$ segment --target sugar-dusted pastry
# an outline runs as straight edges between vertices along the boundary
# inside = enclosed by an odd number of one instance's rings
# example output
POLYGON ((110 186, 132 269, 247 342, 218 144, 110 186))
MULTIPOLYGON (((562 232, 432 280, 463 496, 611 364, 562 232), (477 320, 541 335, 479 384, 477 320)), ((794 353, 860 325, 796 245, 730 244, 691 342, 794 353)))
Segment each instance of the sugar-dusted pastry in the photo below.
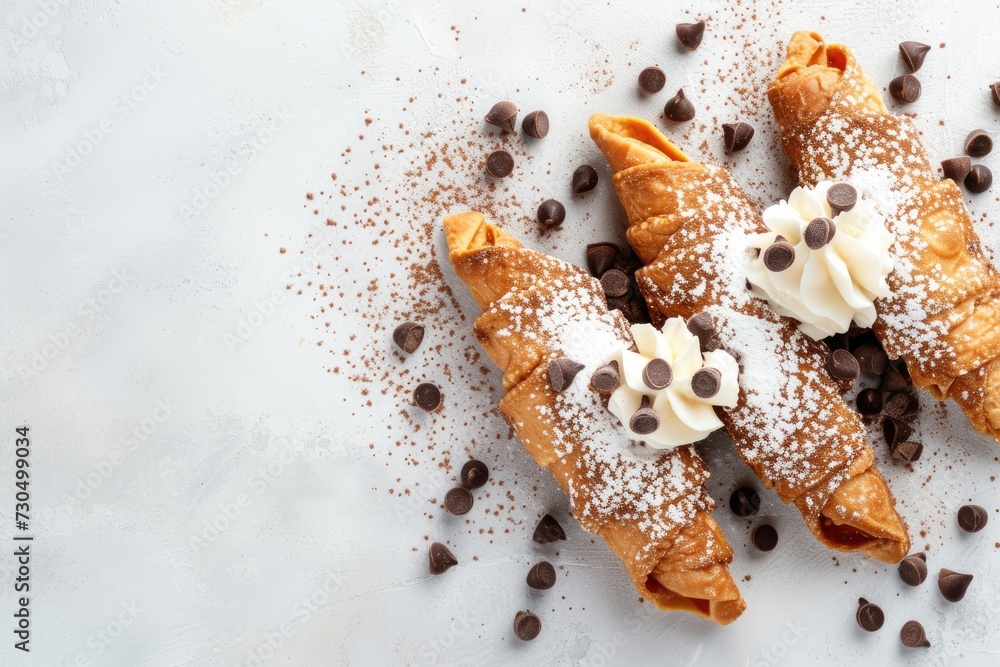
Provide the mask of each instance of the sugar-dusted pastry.
POLYGON ((608 159, 614 172, 613 184, 628 216, 627 238, 645 267, 635 273, 653 318, 699 316, 704 330, 712 320, 722 346, 740 362, 739 404, 720 415, 740 455, 768 487, 773 487, 784 502, 796 504, 812 534, 829 547, 843 551, 859 551, 879 560, 895 563, 908 553, 909 539, 886 483, 878 471, 859 416, 846 404, 825 368, 824 348, 798 330, 794 322, 776 314, 747 288, 747 270, 755 254, 749 238, 767 231, 747 196, 724 169, 692 161, 645 120, 596 114, 590 118, 590 135, 608 159))
POLYGON ((636 329, 641 340, 634 340, 627 321, 619 311, 608 311, 600 284, 578 267, 526 248, 475 211, 445 217, 444 224, 452 266, 484 311, 475 321, 474 333, 488 355, 503 372, 504 397, 498 406, 536 462, 549 470, 570 498, 574 514, 584 528, 601 536, 622 562, 640 594, 665 609, 687 611, 725 625, 738 617, 746 606, 728 570, 733 551, 709 512, 715 504, 702 486, 709 474, 692 446, 671 447, 669 425, 689 423, 691 430, 707 426, 705 409, 715 417, 711 405, 735 392, 735 367, 728 369, 724 358, 704 359, 686 327, 658 333, 649 326, 636 329), (720 397, 704 400, 689 396, 693 375, 702 369, 718 379, 720 397), (635 383, 635 361, 647 357, 637 371, 653 384, 636 391, 628 386, 635 383), (614 394, 625 426, 605 406, 614 394), (677 409, 670 408, 675 399, 664 392, 676 382, 677 409), (660 449, 638 442, 637 438, 655 438, 660 449), (699 361, 689 352, 692 338, 699 361))
POLYGON ((958 186, 951 180, 938 180, 911 120, 888 112, 878 88, 863 71, 846 45, 826 44, 818 33, 796 32, 789 45, 787 55, 768 91, 785 151, 798 170, 802 185, 815 185, 821 181, 848 182, 876 203, 895 241, 896 269, 888 277, 889 293, 877 299, 878 318, 873 327, 889 356, 904 359, 915 386, 927 387, 937 399, 954 398, 976 428, 1000 441, 1000 275, 984 253, 958 186))

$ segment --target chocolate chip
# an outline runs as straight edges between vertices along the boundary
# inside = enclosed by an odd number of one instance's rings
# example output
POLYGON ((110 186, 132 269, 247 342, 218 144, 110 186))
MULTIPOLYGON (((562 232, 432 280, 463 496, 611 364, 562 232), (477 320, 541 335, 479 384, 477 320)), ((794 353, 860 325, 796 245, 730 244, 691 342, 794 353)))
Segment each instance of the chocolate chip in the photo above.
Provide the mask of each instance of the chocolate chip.
POLYGON ((413 398, 416 405, 428 412, 432 412, 438 409, 442 402, 442 398, 440 390, 434 383, 420 383, 413 392, 413 398))
POLYGON ((430 546, 429 555, 429 570, 431 574, 436 575, 442 574, 450 568, 458 563, 457 559, 445 545, 436 541, 430 546))
POLYGON ((522 122, 522 129, 524 133, 533 138, 544 138, 547 134, 549 130, 549 119, 545 111, 535 110, 526 115, 522 122))
POLYGON ((460 487, 456 487, 451 489, 446 493, 444 502, 445 508, 450 514, 457 515, 464 515, 472 509, 474 500, 472 495, 467 488, 460 487))
POLYGON ((695 108, 685 95, 683 89, 677 91, 676 95, 667 102, 664 108, 664 114, 667 119, 674 122, 684 122, 689 121, 695 117, 695 108))
POLYGON ((647 435, 656 431, 659 427, 659 416, 651 409, 649 397, 644 395, 641 400, 640 406, 632 416, 629 422, 630 429, 635 433, 641 435, 647 435))
POLYGON ((751 540, 754 547, 763 552, 768 552, 774 549, 778 542, 778 534, 775 528, 769 524, 760 524, 753 529, 751 536, 751 540))
POLYGON ((918 622, 914 620, 910 620, 903 625, 900 632, 900 639, 903 645, 910 648, 921 647, 930 647, 930 642, 927 640, 923 626, 918 622))
POLYGON ((827 201, 832 210, 832 214, 837 216, 840 212, 851 211, 856 204, 858 196, 857 190, 851 185, 847 183, 838 183, 830 187, 827 193, 827 201))
POLYGON ((578 167, 574 172, 571 181, 571 188, 574 193, 579 194, 587 192, 595 188, 598 182, 598 174, 595 168, 590 165, 585 164, 578 167))
POLYGON ((826 368, 829 374, 834 378, 838 380, 852 381, 858 377, 860 373, 860 367, 858 362, 854 355, 847 350, 843 349, 837 349, 828 353, 826 361, 826 368))
POLYGON ((868 601, 863 598, 859 598, 859 606, 856 615, 856 621, 861 628, 868 632, 874 632, 878 630, 883 626, 885 618, 883 610, 877 605, 868 601))
POLYGON ((963 599, 969 586, 973 579, 973 575, 960 573, 944 568, 939 571, 938 586, 943 597, 950 602, 957 602, 963 599))
POLYGON ((911 74, 905 74, 893 79, 889 85, 889 92, 895 100, 905 103, 910 103, 915 101, 920 97, 921 87, 919 80, 911 74))
POLYGON ((995 105, 1000 106, 1000 82, 994 82, 990 87, 993 101, 995 105))
POLYGON ((421 343, 425 332, 424 327, 413 322, 408 321, 399 325, 393 332, 393 341, 400 349, 409 354, 411 354, 417 350, 421 343))
POLYGON ((514 165, 513 157, 506 151, 500 149, 489 154, 486 161, 486 171, 492 176, 498 178, 506 177, 512 173, 514 165))
POLYGON ((804 232, 803 237, 808 248, 815 250, 819 250, 832 241, 836 231, 836 227, 830 219, 825 217, 816 217, 807 226, 804 232))
POLYGON ((861 345, 854 350, 854 354, 858 361, 862 371, 869 374, 879 376, 883 374, 888 368, 888 357, 883 349, 877 342, 870 341, 861 345))
POLYGON ((969 192, 977 194, 984 192, 989 189, 992 183, 992 173, 985 165, 979 164, 975 164, 971 169, 964 181, 964 185, 969 192))
POLYGON ((900 371, 894 364, 890 363, 882 375, 880 386, 881 390, 887 392, 896 392, 908 390, 909 383, 900 371))
POLYGON ((901 561, 898 567, 898 573, 901 580, 907 585, 913 587, 920 585, 926 580, 928 571, 926 563, 926 556, 921 552, 907 556, 901 561))
POLYGON ((701 42, 703 37, 706 25, 704 21, 694 23, 687 23, 677 24, 676 29, 676 34, 681 44, 689 51, 697 49, 701 42))
POLYGON ((722 125, 724 137, 724 150, 727 155, 736 152, 743 150, 749 143, 754 135, 754 128, 746 122, 738 122, 734 124, 728 123, 722 125))
POLYGON ((707 367, 699 370, 692 376, 691 383, 692 392, 698 397, 704 399, 710 399, 717 395, 721 388, 722 372, 715 368, 707 367))
POLYGON ((660 390, 667 387, 671 384, 673 377, 672 369, 669 363, 665 360, 661 358, 654 358, 649 361, 643 369, 642 374, 642 379, 645 385, 651 389, 656 390, 660 390))
POLYGON ((565 207, 559 202, 553 199, 549 199, 542 202, 537 210, 537 219, 540 224, 547 228, 557 227, 564 222, 566 214, 565 207))
POLYGON ((605 272, 600 279, 601 285, 607 297, 621 297, 628 293, 630 286, 630 281, 627 275, 622 271, 618 269, 612 269, 605 272))
POLYGON ((566 540, 566 536, 562 528, 555 518, 549 514, 545 514, 540 520, 536 526, 532 538, 535 543, 542 544, 550 544, 559 540, 566 540))
POLYGON ((754 489, 747 487, 740 487, 731 494, 729 502, 731 511, 736 515, 740 517, 751 517, 755 515, 759 509, 760 505, 760 499, 759 495, 754 489))
POLYGON ((919 401, 914 393, 907 391, 892 393, 885 401, 884 406, 884 411, 887 416, 905 421, 910 421, 919 413, 919 401))
POLYGON ((643 69, 638 76, 638 84, 641 90, 648 94, 654 94, 660 92, 665 85, 666 80, 666 76, 663 70, 655 66, 650 66, 643 69))
POLYGON ((970 158, 965 155, 960 157, 949 158, 942 161, 941 165, 945 179, 951 179, 957 184, 962 184, 970 171, 972 166, 970 158))
POLYGON ((549 362, 548 369, 548 374, 550 385, 554 391, 560 392, 569 387, 575 377, 585 366, 569 358, 557 358, 549 362))
POLYGON ((591 386, 600 392, 609 393, 614 391, 620 387, 620 381, 619 370, 617 361, 612 361, 607 364, 596 371, 591 379, 591 386))
POLYGON ((957 515, 960 528, 966 532, 973 533, 978 532, 984 528, 988 521, 988 514, 984 507, 976 505, 964 505, 959 510, 957 515))
POLYGON ((856 399, 856 403, 858 412, 863 415, 875 415, 881 412, 883 405, 883 400, 881 392, 872 388, 866 388, 859 393, 856 399))
POLYGON ((924 61, 925 56, 931 47, 928 45, 913 41, 905 41, 899 44, 899 48, 901 55, 911 72, 915 72, 920 69, 924 61))
POLYGON ((460 479, 463 486, 472 489, 476 489, 485 485, 489 478, 489 470, 485 463, 478 460, 472 459, 464 464, 460 474, 460 479))
POLYGON ((911 463, 919 459, 922 453, 923 445, 918 442, 906 440, 899 443, 892 448, 891 453, 894 460, 904 463, 911 463))
POLYGON ((977 129, 970 132, 965 140, 964 149, 967 155, 977 158, 983 157, 987 155, 991 152, 993 145, 992 140, 987 132, 981 129, 977 129))
POLYGON ((527 585, 533 589, 544 590, 552 588, 556 582, 556 572, 552 564, 546 561, 541 561, 533 566, 529 571, 527 578, 527 585))
POLYGON ((600 278, 605 272, 613 267, 621 251, 617 245, 607 242, 601 243, 589 244, 587 247, 587 261, 588 269, 593 276, 600 278))
POLYGON ((717 332, 714 319, 708 312, 700 312, 688 318, 686 325, 688 330, 699 339, 701 349, 705 350, 709 342, 715 337, 717 332))
POLYGON ((765 266, 770 272, 781 272, 787 269, 794 263, 795 257, 795 251, 793 246, 785 241, 774 243, 765 249, 762 260, 765 266))
POLYGON ((517 638, 523 641, 531 641, 539 635, 541 628, 541 622, 538 616, 529 611, 520 611, 515 615, 514 626, 514 631, 517 638))
POLYGON ((904 441, 913 434, 913 428, 905 423, 887 416, 883 422, 883 432, 887 443, 893 448, 896 444, 904 441))
POLYGON ((496 103, 485 117, 485 121, 500 128, 502 133, 506 134, 515 132, 516 128, 516 117, 519 109, 512 102, 504 100, 496 103))

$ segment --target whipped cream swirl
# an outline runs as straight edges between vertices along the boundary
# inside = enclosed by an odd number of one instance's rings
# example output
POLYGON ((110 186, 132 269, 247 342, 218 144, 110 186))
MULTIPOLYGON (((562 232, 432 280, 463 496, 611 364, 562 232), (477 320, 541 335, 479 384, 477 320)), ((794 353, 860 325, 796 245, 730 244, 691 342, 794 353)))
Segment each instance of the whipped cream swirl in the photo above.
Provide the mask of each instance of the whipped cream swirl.
POLYGON ((608 360, 617 364, 621 384, 610 396, 608 407, 631 436, 658 449, 668 449, 700 441, 722 426, 713 406, 735 407, 739 394, 738 378, 739 365, 729 353, 719 350, 702 353, 699 338, 689 331, 683 319, 678 317, 667 320, 660 332, 649 324, 632 325, 631 330, 638 351, 623 349, 614 353, 608 360))
POLYGON ((834 183, 824 180, 812 190, 800 187, 793 190, 788 199, 765 210, 762 218, 770 231, 753 237, 750 244, 761 253, 749 263, 748 278, 754 293, 765 299, 776 313, 799 320, 799 329, 816 340, 847 331, 852 321, 862 327, 870 327, 877 317, 874 299, 891 294, 885 277, 894 269, 894 260, 889 250, 895 239, 888 231, 872 200, 857 198, 857 192, 849 184, 838 184, 833 192, 834 183), (841 210, 835 207, 846 193, 849 210, 841 210))

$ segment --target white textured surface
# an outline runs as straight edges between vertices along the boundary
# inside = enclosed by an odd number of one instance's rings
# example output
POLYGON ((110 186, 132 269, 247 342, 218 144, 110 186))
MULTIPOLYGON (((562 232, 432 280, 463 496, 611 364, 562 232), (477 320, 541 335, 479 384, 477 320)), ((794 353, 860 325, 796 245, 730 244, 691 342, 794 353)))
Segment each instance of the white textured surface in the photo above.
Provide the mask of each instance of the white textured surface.
MULTIPOLYGON (((304 192, 323 188, 332 170, 358 181, 365 160, 338 169, 342 152, 364 128, 366 114, 388 127, 445 124, 458 112, 437 97, 443 82, 475 82, 468 101, 479 117, 500 98, 549 111, 553 131, 530 150, 544 164, 509 181, 511 193, 526 202, 519 220, 500 220, 531 244, 577 262, 584 243, 615 236, 622 217, 584 124, 594 110, 656 117, 669 93, 685 84, 700 113, 683 143, 695 156, 721 159, 720 123, 739 118, 758 128, 750 148, 731 162, 736 175, 760 204, 786 197, 790 180, 762 94, 793 29, 813 28, 850 45, 880 85, 903 70, 895 44, 908 38, 936 45, 919 74, 924 96, 911 107, 934 161, 957 154, 968 130, 999 126, 985 87, 1000 76, 993 59, 1000 11, 993 3, 878 2, 694 3, 689 11, 712 21, 700 50, 691 54, 676 49, 672 26, 690 16, 670 3, 628 2, 627 9, 592 0, 520 4, 449 2, 263 2, 259 0, 72 2, 5 2, 0 16, 3 221, 0 236, 2 311, 0 518, 5 536, 13 531, 12 428, 28 422, 33 437, 33 639, 31 656, 15 655, 9 630, 0 651, 4 664, 215 665, 276 664, 847 664, 995 664, 1000 650, 996 445, 971 431, 954 407, 940 408, 924 394, 920 434, 927 448, 914 473, 882 461, 917 547, 929 545, 930 580, 918 589, 905 589, 891 568, 849 556, 836 557, 813 542, 796 514, 765 493, 761 516, 771 516, 781 535, 778 550, 760 557, 747 546, 748 525, 721 508, 715 513, 737 551, 733 570, 750 605, 741 620, 725 628, 639 604, 615 558, 567 519, 568 541, 555 553, 530 543, 530 526, 541 511, 567 512, 564 498, 511 441, 494 450, 494 478, 538 483, 540 493, 517 498, 520 525, 508 535, 467 532, 429 502, 452 483, 446 472, 403 465, 402 456, 374 458, 368 446, 405 427, 395 402, 355 411, 356 385, 329 372, 309 301, 283 289, 311 277, 299 255, 276 253, 280 244, 300 249, 315 218, 301 205, 304 192), (565 199, 570 216, 564 230, 542 240, 529 222, 540 193, 565 199), (438 579, 426 577, 423 535, 450 540, 463 563, 438 579), (944 603, 932 580, 941 566, 977 575, 964 602, 944 603), (555 589, 538 594, 522 584, 530 562, 544 555, 565 568, 555 589), (572 199, 566 185, 573 166, 586 160, 600 165, 603 182, 589 198, 572 199), (989 508, 993 521, 978 535, 961 534, 952 516, 969 498, 989 508), (865 635, 852 620, 859 595, 880 603, 888 616, 882 632, 865 635), (512 638, 513 612, 528 606, 543 616, 543 635, 528 645, 512 638), (636 94, 636 72, 655 62, 668 72, 667 90, 651 99, 636 94), (910 617, 924 621, 933 648, 914 652, 900 648, 897 629, 910 617), (398 478, 416 491, 406 499, 386 493, 398 478), (734 86, 749 86, 747 100, 729 99, 734 86), (211 176, 229 168, 228 181, 216 189, 211 176), (69 154, 80 144, 89 154, 78 161, 69 154)), ((750 477, 721 436, 705 450, 714 474, 709 486, 717 500, 750 477)), ((489 394, 453 391, 436 423, 459 463, 466 457, 463 425, 448 422, 454 405, 486 413, 489 394)), ((325 348, 387 347, 387 339, 349 341, 366 330, 359 315, 336 321, 325 348)), ((997 199, 993 192, 970 200, 986 245, 1000 252, 997 199)), ((344 264, 385 277, 395 270, 388 251, 361 242, 344 264)), ((13 557, 0 558, 3 617, 11 621, 13 557)), ((507 431, 494 412, 478 428, 505 439, 507 431)), ((444 347, 440 362, 461 366, 461 351, 444 347)), ((462 293, 466 316, 476 310, 462 293)))

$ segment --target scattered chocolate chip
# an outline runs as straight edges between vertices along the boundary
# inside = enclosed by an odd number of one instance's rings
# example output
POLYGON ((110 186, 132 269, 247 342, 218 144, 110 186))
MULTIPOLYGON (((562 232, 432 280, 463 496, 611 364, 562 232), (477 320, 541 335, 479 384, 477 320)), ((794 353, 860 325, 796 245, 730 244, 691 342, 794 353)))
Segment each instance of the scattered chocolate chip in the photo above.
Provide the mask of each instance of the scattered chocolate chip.
POLYGON ((506 177, 512 173, 514 165, 513 157, 506 151, 500 149, 489 154, 486 161, 486 171, 492 176, 498 178, 506 177))
POLYGON ((913 587, 917 586, 923 583, 927 579, 928 569, 926 563, 926 557, 921 551, 903 558, 898 567, 898 573, 901 580, 907 585, 913 587))
POLYGON ((957 184, 962 184, 972 168, 971 159, 965 155, 960 157, 949 158, 942 161, 941 165, 945 179, 951 179, 957 184))
POLYGON ((716 335, 716 327, 714 319, 708 312, 700 312, 688 318, 686 325, 688 330, 699 339, 703 351, 708 344, 716 335))
POLYGON ((829 218, 823 217, 816 217, 807 226, 804 232, 803 237, 808 248, 815 250, 822 248, 833 240, 836 232, 836 226, 829 218))
POLYGON ((746 122, 738 122, 734 124, 728 123, 722 125, 724 137, 724 150, 727 155, 736 152, 743 150, 749 143, 754 135, 754 128, 746 122))
POLYGON ((944 568, 939 571, 938 586, 943 597, 950 602, 957 602, 963 599, 969 586, 973 579, 973 575, 960 573, 944 568))
POLYGON ((666 80, 666 76, 663 70, 655 66, 650 66, 643 69, 638 76, 638 84, 641 90, 648 94, 654 94, 660 92, 665 85, 666 80))
POLYGON ((575 377, 585 366, 569 358, 557 358, 549 362, 548 369, 548 374, 550 385, 554 391, 560 392, 569 387, 575 377))
POLYGON ((502 133, 506 134, 515 132, 516 128, 516 117, 519 109, 512 102, 504 100, 496 103, 485 117, 485 121, 500 128, 502 133))
POLYGON ((620 385, 620 378, 618 365, 617 361, 612 361, 607 364, 596 371, 591 379, 591 386, 600 392, 609 393, 615 391, 620 385))
POLYGON ((763 552, 768 552, 774 549, 778 542, 778 534, 775 528, 769 524, 760 524, 753 529, 751 536, 751 540, 754 547, 763 552))
POLYGON ((537 219, 540 224, 547 228, 557 227, 564 222, 566 214, 565 207, 559 202, 553 199, 549 199, 542 202, 537 210, 537 219))
POLYGON ((550 544, 559 540, 566 540, 566 536, 561 526, 553 516, 546 514, 540 520, 536 526, 532 538, 535 543, 542 544, 550 544))
POLYGON ((685 95, 683 89, 679 89, 675 96, 668 101, 664 108, 664 114, 667 119, 674 122, 684 122, 689 121, 695 117, 695 108, 685 95))
POLYGON ((609 242, 590 244, 587 247, 587 265, 591 275, 600 278, 605 272, 613 267, 621 251, 617 245, 609 242))
POLYGON ((991 152, 993 145, 992 139, 986 131, 981 129, 977 129, 970 132, 965 140, 964 149, 967 155, 977 158, 983 157, 987 155, 991 152))
POLYGON ((465 463, 460 474, 460 479, 463 486, 472 489, 476 489, 485 485, 489 478, 489 470, 485 463, 474 459, 465 463))
POLYGON ((910 421, 919 413, 919 401, 914 393, 905 390, 891 394, 885 401, 884 406, 884 412, 887 416, 905 421, 910 421))
POLYGON ((442 574, 450 568, 458 563, 457 559, 449 549, 443 543, 435 542, 430 546, 429 555, 429 570, 431 574, 436 575, 442 574))
POLYGON ((959 510, 957 515, 960 528, 966 532, 973 533, 978 532, 984 528, 988 521, 988 513, 983 507, 976 505, 964 505, 959 510))
POLYGON ((964 181, 964 185, 968 191, 977 194, 984 192, 989 189, 992 183, 992 173, 985 165, 979 164, 975 164, 971 169, 964 181))
POLYGON ((877 342, 870 341, 861 345, 854 350, 854 354, 858 361, 861 370, 871 375, 879 376, 886 372, 888 365, 888 357, 883 349, 877 342))
POLYGON ((856 615, 856 620, 859 626, 864 630, 868 632, 874 632, 878 630, 883 626, 885 618, 883 610, 877 605, 868 601, 863 598, 859 598, 859 606, 856 615))
POLYGON ((541 590, 546 590, 552 588, 556 582, 556 571, 552 564, 546 561, 541 561, 533 566, 529 571, 527 578, 527 583, 530 588, 541 590))
POLYGON ((795 251, 793 246, 786 241, 780 241, 774 243, 764 250, 762 259, 766 269, 772 272, 781 272, 787 269, 794 263, 795 257, 795 251))
POLYGON ((703 37, 706 25, 704 21, 694 23, 687 23, 677 24, 676 29, 676 34, 681 44, 689 51, 697 49, 701 42, 703 37))
POLYGON ((909 387, 909 383, 900 371, 894 364, 890 363, 882 375, 880 386, 881 391, 890 393, 902 391, 906 391, 909 387))
POLYGON ((600 279, 601 285, 607 297, 621 297, 627 294, 630 288, 630 282, 628 276, 622 271, 618 269, 610 269, 603 274, 600 279))
POLYGON ((924 61, 926 55, 931 47, 928 45, 913 41, 905 41, 899 44, 899 48, 901 55, 911 72, 915 72, 920 69, 924 61))
POLYGON ((440 390, 434 383, 422 383, 414 389, 413 398, 416 405, 428 412, 432 412, 438 409, 442 402, 442 398, 440 390))
POLYGON ((927 640, 923 626, 918 622, 914 620, 910 620, 903 625, 900 632, 900 639, 903 645, 910 648, 921 647, 930 647, 930 642, 927 640))
POLYGON ((760 505, 760 496, 754 489, 747 487, 740 487, 731 494, 729 503, 731 511, 736 515, 740 517, 751 517, 755 515, 759 509, 760 505))
POLYGON ((913 428, 901 421, 888 417, 883 422, 883 432, 887 443, 893 448, 899 443, 903 442, 913 434, 913 428))
POLYGON ((585 164, 578 167, 574 172, 571 181, 571 187, 573 192, 577 194, 581 194, 589 191, 595 188, 598 182, 598 174, 595 168, 590 165, 585 164))
POLYGON ((893 79, 889 85, 889 92, 895 100, 905 103, 910 103, 915 101, 920 97, 921 87, 919 80, 911 74, 905 74, 893 79))
POLYGON ((393 332, 393 341, 399 348, 408 354, 411 354, 417 350, 421 343, 425 332, 424 327, 411 321, 407 321, 399 325, 393 332))
POLYGON ((641 400, 640 406, 632 416, 629 422, 629 427, 635 433, 641 435, 647 435, 657 430, 660 424, 659 417, 654 410, 652 410, 649 397, 644 395, 641 400))
POLYGON ((549 130, 549 119, 545 111, 535 110, 526 115, 522 122, 522 129, 524 133, 533 138, 544 138, 547 134, 549 130))
POLYGON ((858 377, 860 373, 860 367, 858 362, 852 353, 845 349, 832 350, 827 356, 826 363, 826 368, 829 374, 835 379, 839 380, 852 381, 858 377))
POLYGON ((651 389, 656 390, 660 390, 667 387, 671 384, 673 377, 672 369, 669 362, 661 358, 654 358, 649 361, 643 369, 642 374, 642 379, 645 385, 651 389))
POLYGON ((858 194, 856 189, 851 185, 847 183, 838 183, 830 187, 827 193, 827 201, 832 211, 833 215, 852 210, 857 202, 858 194))
POLYGON ((1000 82, 996 82, 990 85, 992 96, 995 105, 1000 106, 1000 82))
POLYGON ((923 446, 921 443, 907 440, 899 443, 892 448, 891 453, 894 460, 904 463, 911 463, 919 459, 922 452, 923 446))
POLYGON ((538 616, 529 611, 520 611, 515 615, 514 626, 514 631, 517 638, 523 641, 531 641, 539 635, 541 628, 541 622, 538 616))
POLYGON ((691 383, 692 392, 698 397, 704 399, 709 399, 717 395, 721 388, 722 372, 715 368, 707 367, 699 370, 692 376, 691 383))
POLYGON ((444 502, 445 508, 450 514, 457 515, 464 515, 472 509, 474 500, 472 495, 467 488, 460 487, 456 487, 451 489, 446 493, 444 502))
POLYGON ((881 392, 872 388, 866 388, 859 393, 856 399, 856 403, 858 412, 863 415, 875 415, 881 412, 883 405, 883 400, 881 392))

